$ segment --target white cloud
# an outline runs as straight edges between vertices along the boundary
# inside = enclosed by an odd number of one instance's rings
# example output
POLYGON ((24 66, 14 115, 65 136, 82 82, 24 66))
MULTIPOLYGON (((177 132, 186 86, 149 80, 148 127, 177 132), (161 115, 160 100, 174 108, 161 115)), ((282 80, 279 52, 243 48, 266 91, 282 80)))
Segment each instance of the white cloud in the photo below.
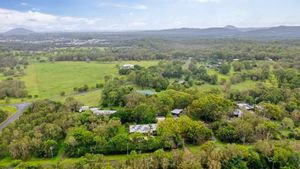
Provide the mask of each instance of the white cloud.
POLYGON ((130 20, 123 20, 119 21, 115 20, 99 18, 100 17, 92 18, 76 17, 64 16, 60 16, 48 14, 37 11, 33 11, 31 10, 26 12, 22 12, 14 10, 0 8, 0 32, 4 32, 11 29, 19 27, 30 29, 39 32, 65 31, 111 31, 130 30, 134 30, 145 29, 148 25, 145 21, 141 20, 136 20, 134 17, 130 20))
POLYGON ((32 8, 31 11, 40 11, 40 9, 38 8, 32 8))
POLYGON ((6 31, 13 28, 19 27, 23 27, 37 31, 73 31, 96 30, 101 30, 105 29, 103 22, 103 19, 99 18, 80 18, 64 16, 59 16, 47 14, 36 11, 19 12, 19 11, 12 10, 0 8, 0 31, 6 31))
POLYGON ((23 6, 28 6, 28 3, 24 2, 21 2, 20 5, 23 6))
POLYGON ((143 28, 147 26, 147 23, 145 22, 139 21, 135 21, 133 22, 128 25, 129 27, 133 27, 137 29, 139 28, 143 28))
POLYGON ((131 9, 142 10, 146 10, 149 8, 145 5, 141 4, 135 4, 129 5, 125 4, 113 3, 100 3, 99 6, 101 7, 105 6, 104 7, 110 6, 108 7, 123 8, 131 9))

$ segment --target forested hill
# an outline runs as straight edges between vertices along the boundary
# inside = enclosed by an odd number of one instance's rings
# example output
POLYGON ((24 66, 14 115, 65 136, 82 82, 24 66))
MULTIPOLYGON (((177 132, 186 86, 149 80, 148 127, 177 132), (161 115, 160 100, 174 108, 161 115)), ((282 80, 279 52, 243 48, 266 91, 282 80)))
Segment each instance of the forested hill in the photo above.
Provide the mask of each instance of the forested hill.
POLYGON ((35 32, 24 28, 14 28, 16 29, 12 29, 4 33, 4 35, 27 35, 32 34, 35 32))
POLYGON ((240 28, 232 26, 228 26, 224 27, 219 27, 202 29, 192 28, 188 28, 172 29, 156 31, 150 31, 144 32, 150 34, 154 34, 175 37, 183 37, 206 38, 233 38, 256 39, 299 39, 300 37, 300 26, 282 26, 266 28, 240 28))

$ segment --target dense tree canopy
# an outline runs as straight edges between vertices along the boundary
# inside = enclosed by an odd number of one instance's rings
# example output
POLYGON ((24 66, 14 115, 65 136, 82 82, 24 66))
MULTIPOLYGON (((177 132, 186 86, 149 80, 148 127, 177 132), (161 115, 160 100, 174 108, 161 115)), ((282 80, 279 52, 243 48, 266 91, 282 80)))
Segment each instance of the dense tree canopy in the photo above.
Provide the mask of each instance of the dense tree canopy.
POLYGON ((206 121, 214 121, 219 120, 224 116, 225 116, 232 111, 233 111, 233 104, 230 100, 226 99, 221 96, 213 94, 208 94, 206 95, 200 96, 200 98, 196 100, 194 100, 190 106, 188 108, 188 114, 192 117, 198 119, 200 119, 206 121))
MULTIPOLYGON (((121 69, 118 62, 114 69, 118 74, 104 77, 104 84, 97 83, 96 88, 87 85, 75 86, 71 94, 80 99, 83 93, 90 97, 89 91, 101 92, 101 101, 93 105, 101 109, 112 109, 118 111, 112 115, 97 115, 89 110, 79 113, 78 111, 83 104, 72 98, 68 98, 70 89, 62 91, 58 99, 66 98, 63 103, 49 100, 35 100, 19 119, 0 132, 0 156, 5 164, 10 160, 18 168, 147 168, 218 168, 248 168, 252 169, 263 168, 299 168, 300 160, 299 150, 300 128, 300 66, 299 41, 263 41, 220 39, 206 39, 174 37, 139 38, 141 36, 124 37, 124 35, 100 35, 110 40, 110 44, 106 44, 101 47, 90 45, 82 45, 75 48, 67 46, 22 44, 16 45, 13 51, 0 49, 0 99, 23 101, 25 97, 32 98, 28 93, 23 82, 19 81, 25 73, 28 61, 40 64, 47 62, 72 61, 99 62, 127 60, 157 60, 157 65, 141 67, 137 65, 132 69, 121 69), (130 125, 157 123, 157 131, 141 133, 130 132, 130 125), (245 102, 254 107, 248 110, 238 107, 235 103, 245 102), (108 155, 117 154, 122 160, 109 160, 101 154, 108 155), (30 163, 32 159, 51 161, 45 167, 36 162, 30 163), (170 114, 173 109, 184 109, 178 117, 170 114), (142 89, 157 91, 150 94, 143 94, 142 89), (233 111, 239 108, 241 113, 234 116, 233 111)), ((7 113, 0 111, 0 122, 7 118, 7 113)), ((0 169, 3 164, 0 158, 0 169)))
POLYGON ((108 106, 121 106, 125 105, 125 96, 130 93, 133 89, 130 87, 123 84, 125 83, 123 80, 115 78, 116 79, 111 79, 106 82, 102 91, 102 95, 101 101, 102 99, 102 105, 107 107, 108 106))
POLYGON ((0 82, 0 99, 2 99, 6 97, 12 97, 19 98, 26 97, 28 93, 25 86, 24 82, 16 80, 5 80, 0 82))
POLYGON ((205 141, 210 139, 212 135, 212 132, 202 123, 197 121, 193 121, 193 120, 186 116, 183 116, 178 119, 168 118, 165 121, 159 122, 158 127, 158 133, 162 138, 167 147, 172 148, 183 146, 184 143, 183 140, 187 142, 188 143, 199 144, 204 142, 205 141))

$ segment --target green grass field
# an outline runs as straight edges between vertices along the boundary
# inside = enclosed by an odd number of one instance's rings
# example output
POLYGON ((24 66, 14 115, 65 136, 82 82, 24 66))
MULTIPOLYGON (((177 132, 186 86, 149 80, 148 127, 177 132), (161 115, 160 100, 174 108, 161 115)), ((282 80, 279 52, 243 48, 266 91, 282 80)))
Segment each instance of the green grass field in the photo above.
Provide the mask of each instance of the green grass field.
POLYGON ((25 82, 25 83, 30 95, 38 95, 39 98, 45 98, 63 100, 65 97, 58 97, 62 91, 66 92, 66 96, 72 95, 80 100, 87 102, 91 101, 93 105, 100 100, 96 101, 94 97, 100 97, 100 91, 94 91, 79 95, 74 95, 73 88, 76 87, 80 87, 86 84, 91 88, 95 87, 96 83, 104 83, 104 76, 108 75, 113 76, 118 76, 118 72, 117 65, 122 65, 128 63, 132 64, 136 64, 147 67, 157 64, 158 61, 121 61, 119 62, 101 62, 103 63, 93 62, 88 63, 86 62, 66 62, 44 63, 33 63, 29 65, 26 71, 26 75, 20 79, 25 82))
POLYGON ((93 106, 97 106, 99 105, 99 101, 101 96, 101 89, 96 89, 98 90, 93 90, 88 92, 82 93, 74 93, 64 96, 60 96, 52 97, 51 99, 55 101, 58 101, 63 102, 66 98, 67 97, 72 97, 74 98, 85 105, 93 106))
POLYGON ((208 74, 210 75, 217 74, 218 76, 218 78, 219 82, 221 78, 222 80, 222 78, 228 80, 229 80, 230 76, 231 75, 233 70, 229 73, 227 74, 229 75, 226 75, 222 74, 217 71, 213 69, 208 69, 208 74))
POLYGON ((5 79, 6 77, 2 74, 0 74, 0 81, 5 79))
MULTIPOLYGON (((253 81, 249 80, 245 81, 240 83, 234 84, 231 85, 231 89, 237 90, 241 91, 250 89, 254 89, 256 85, 258 82, 253 81)), ((217 89, 222 90, 224 89, 224 85, 215 85, 207 84, 206 82, 206 84, 199 86, 195 87, 198 89, 202 91, 209 91, 213 89, 217 89)), ((267 85, 270 83, 263 83, 267 85)))
POLYGON ((8 113, 8 117, 13 115, 16 111, 17 110, 16 107, 12 106, 8 106, 0 105, 0 110, 1 110, 8 113))
MULTIPOLYGON (((253 89, 255 88, 257 83, 262 83, 259 81, 255 82, 257 81, 246 80, 246 81, 240 83, 234 84, 231 85, 231 89, 242 91, 244 90, 253 89)), ((235 73, 233 69, 233 67, 227 75, 222 74, 217 71, 213 69, 209 69, 208 72, 209 75, 213 75, 214 74, 218 75, 218 83, 222 82, 221 81, 221 79, 225 79, 228 82, 230 82, 230 77, 235 73)), ((206 84, 199 86, 197 86, 197 89, 205 91, 208 91, 212 89, 217 89, 222 90, 224 89, 224 85, 211 85, 206 83, 206 84)), ((276 82, 274 75, 271 76, 271 81, 262 82, 267 86, 271 86, 275 84, 276 82)))
MULTIPOLYGON (((44 99, 46 98, 57 101, 64 101, 66 97, 74 97, 85 105, 96 106, 99 104, 99 99, 101 96, 101 90, 94 90, 96 83, 104 83, 104 78, 106 75, 115 76, 119 76, 118 73, 117 65, 122 65, 128 63, 133 64, 137 64, 141 66, 147 67, 158 64, 158 61, 115 61, 113 62, 58 62, 52 63, 48 62, 46 63, 34 62, 30 64, 26 70, 26 75, 21 78, 25 83, 30 95, 38 95, 38 99, 44 99), (75 93, 73 90, 74 87, 80 87, 86 84, 92 89, 88 92, 84 93, 75 93), (65 96, 59 96, 62 91, 66 92, 65 96)), ((231 89, 240 90, 245 90, 255 88, 257 82, 248 80, 241 83, 231 85, 231 89)), ((224 90, 224 85, 211 85, 206 83, 206 84, 199 86, 195 86, 198 90, 206 91, 214 89, 224 90)), ((234 72, 233 68, 228 75, 223 75, 213 69, 209 69, 207 74, 218 74, 218 82, 220 83, 222 78, 229 81, 230 77, 234 72)), ((19 99, 14 99, 10 99, 10 103, 16 103, 24 101, 19 99)), ((271 86, 273 82, 266 82, 265 84, 271 86)), ((5 100, 1 100, 0 104, 5 104, 5 100)), ((6 77, 0 76, 0 80, 6 77)), ((27 98, 25 101, 29 101, 27 98)))

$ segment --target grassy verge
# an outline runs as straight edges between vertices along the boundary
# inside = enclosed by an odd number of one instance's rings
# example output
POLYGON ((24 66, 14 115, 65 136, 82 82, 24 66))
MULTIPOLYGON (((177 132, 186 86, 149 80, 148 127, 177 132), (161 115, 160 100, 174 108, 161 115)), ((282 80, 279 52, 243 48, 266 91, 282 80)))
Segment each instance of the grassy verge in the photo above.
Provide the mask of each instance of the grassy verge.
MULTIPOLYGON (((26 161, 25 162, 29 164, 38 165, 48 165, 46 164, 53 165, 57 165, 58 163, 65 164, 73 164, 76 162, 80 161, 82 158, 64 158, 64 154, 63 156, 64 150, 62 146, 57 156, 52 159, 32 158, 26 161)), ((104 160, 111 161, 121 161, 123 162, 132 157, 125 154, 120 154, 118 155, 104 155, 104 160)), ((199 154, 203 149, 203 145, 193 145, 187 144, 189 145, 186 145, 187 150, 194 154, 199 154)), ((5 158, 1 160, 0 161, 0 167, 10 167, 17 161, 10 158, 5 158)), ((225 144, 219 141, 216 141, 216 146, 220 147, 224 147, 228 144, 225 144)), ((240 146, 244 146, 247 148, 251 148, 251 145, 242 145, 240 146)), ((152 154, 150 153, 144 153, 141 155, 145 155, 146 156, 152 154)), ((172 153, 170 152, 164 152, 167 153, 172 153)))
MULTIPOLYGON (((57 155, 57 156, 52 159, 34 158, 24 161, 26 163, 34 165, 48 165, 46 164, 52 165, 56 165, 59 163, 66 163, 64 164, 74 163, 80 160, 82 158, 64 158, 63 155, 63 151, 57 155)), ((105 160, 112 161, 126 161, 129 157, 129 156, 125 154, 121 154, 119 155, 105 155, 104 158, 105 160)), ((1 160, 0 161, 0 168, 3 167, 12 167, 16 161, 20 161, 19 160, 15 160, 11 158, 8 157, 1 160)), ((146 155, 150 153, 146 153, 142 155, 146 155)))
POLYGON ((8 117, 12 116, 17 110, 16 107, 12 106, 1 106, 0 104, 0 110, 1 110, 8 113, 8 117))

